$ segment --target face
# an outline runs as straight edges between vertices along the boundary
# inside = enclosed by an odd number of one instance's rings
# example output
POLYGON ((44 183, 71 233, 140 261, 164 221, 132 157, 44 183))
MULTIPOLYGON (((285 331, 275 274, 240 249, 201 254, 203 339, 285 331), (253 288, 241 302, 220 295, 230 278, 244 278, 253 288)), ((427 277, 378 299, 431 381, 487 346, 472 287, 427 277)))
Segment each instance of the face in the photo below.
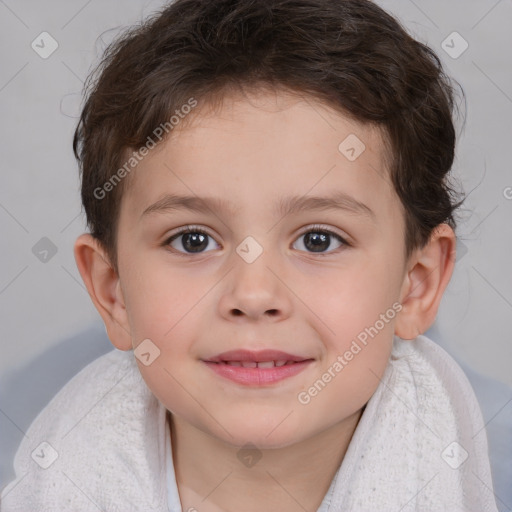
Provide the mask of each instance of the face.
POLYGON ((193 119, 145 157, 134 170, 122 202, 118 232, 119 278, 134 348, 144 340, 160 354, 147 366, 136 360, 147 385, 166 408, 187 423, 237 447, 250 442, 261 448, 282 447, 304 440, 345 422, 358 413, 377 388, 390 354, 399 297, 405 273, 403 210, 385 171, 383 143, 379 131, 353 122, 311 99, 304 100, 286 93, 256 93, 247 97, 227 97, 217 111, 195 110, 193 119), (283 367, 254 367, 258 360, 292 361, 283 367), (195 202, 171 201, 170 196, 192 196, 195 202), (219 355, 243 349, 248 360, 241 366, 242 354, 219 355), (254 354, 264 350, 281 351, 285 354, 254 354))

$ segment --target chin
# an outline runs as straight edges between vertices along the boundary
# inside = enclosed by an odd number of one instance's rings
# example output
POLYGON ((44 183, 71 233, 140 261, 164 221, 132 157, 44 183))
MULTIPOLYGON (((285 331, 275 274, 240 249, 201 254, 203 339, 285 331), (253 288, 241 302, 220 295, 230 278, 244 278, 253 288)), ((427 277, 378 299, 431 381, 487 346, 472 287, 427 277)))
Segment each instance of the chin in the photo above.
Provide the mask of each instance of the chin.
POLYGON ((286 419, 286 414, 278 416, 279 418, 271 418, 271 421, 265 420, 261 418, 240 418, 236 421, 221 423, 231 435, 231 437, 223 428, 216 428, 214 436, 221 438, 225 442, 237 447, 242 448, 249 444, 253 445, 260 449, 275 449, 287 447, 303 440, 309 437, 304 429, 304 426, 300 427, 296 425, 294 420, 290 417, 286 419))

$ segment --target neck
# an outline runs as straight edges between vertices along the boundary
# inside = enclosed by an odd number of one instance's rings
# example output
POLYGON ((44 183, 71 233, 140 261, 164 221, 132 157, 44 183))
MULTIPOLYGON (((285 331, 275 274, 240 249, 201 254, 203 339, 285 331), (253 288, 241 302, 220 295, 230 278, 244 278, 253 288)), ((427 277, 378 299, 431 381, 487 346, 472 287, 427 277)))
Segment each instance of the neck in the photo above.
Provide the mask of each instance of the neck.
POLYGON ((362 414, 362 409, 342 422, 308 439, 286 447, 258 451, 259 460, 253 464, 249 458, 246 466, 239 458, 239 448, 226 443, 196 428, 180 418, 168 413, 171 435, 175 473, 183 510, 197 510, 203 512, 233 512, 237 511, 256 512, 275 510, 290 512, 303 512, 307 510, 317 510, 329 488, 330 484, 344 457, 352 436, 362 414))

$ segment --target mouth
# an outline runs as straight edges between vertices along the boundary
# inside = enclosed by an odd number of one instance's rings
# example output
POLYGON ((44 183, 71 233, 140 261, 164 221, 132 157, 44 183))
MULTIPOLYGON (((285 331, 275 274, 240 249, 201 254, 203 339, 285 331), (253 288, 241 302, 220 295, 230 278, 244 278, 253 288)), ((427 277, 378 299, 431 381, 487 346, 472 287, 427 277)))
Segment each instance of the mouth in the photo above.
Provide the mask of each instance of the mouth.
POLYGON ((222 353, 203 362, 218 375, 242 385, 251 386, 259 386, 268 385, 296 375, 304 370, 314 359, 274 350, 251 351, 245 350, 237 350, 222 353))

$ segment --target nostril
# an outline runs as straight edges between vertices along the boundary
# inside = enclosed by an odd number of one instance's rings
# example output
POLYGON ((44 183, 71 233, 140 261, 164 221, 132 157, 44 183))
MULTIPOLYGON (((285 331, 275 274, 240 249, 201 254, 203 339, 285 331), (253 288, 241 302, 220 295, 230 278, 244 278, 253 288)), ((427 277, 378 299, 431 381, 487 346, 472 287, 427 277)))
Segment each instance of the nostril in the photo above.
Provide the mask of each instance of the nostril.
MULTIPOLYGON (((270 316, 275 316, 278 314, 278 310, 276 309, 271 309, 266 311, 266 314, 270 316)), ((237 309, 233 309, 232 312, 234 316, 242 316, 243 314, 243 312, 241 310, 237 309)))

